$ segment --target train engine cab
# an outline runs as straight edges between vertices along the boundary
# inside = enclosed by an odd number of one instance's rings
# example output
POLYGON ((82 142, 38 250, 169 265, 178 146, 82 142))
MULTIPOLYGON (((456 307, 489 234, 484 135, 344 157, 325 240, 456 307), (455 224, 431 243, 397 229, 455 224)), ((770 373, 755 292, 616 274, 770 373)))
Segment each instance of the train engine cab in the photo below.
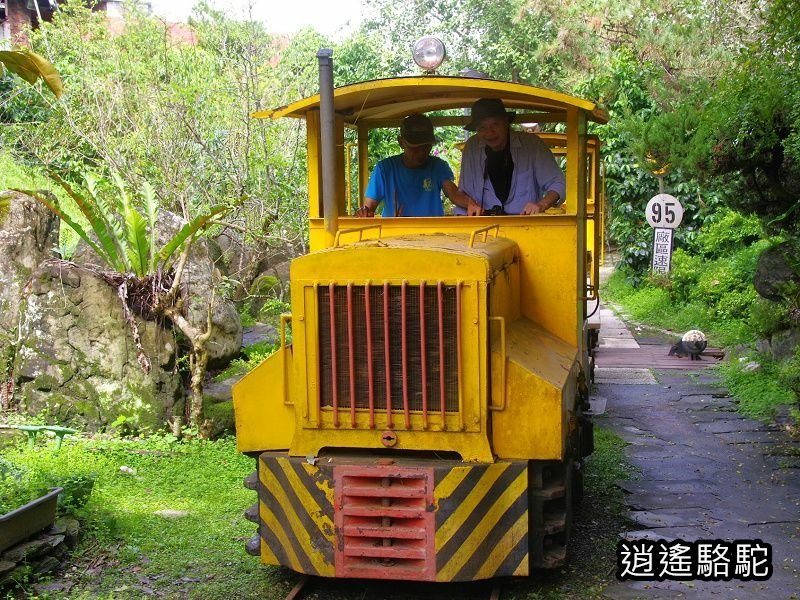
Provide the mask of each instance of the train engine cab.
MULTIPOLYGON (((291 314, 282 317, 281 348, 233 387, 238 449, 257 458, 257 470, 246 484, 258 493, 258 502, 245 513, 259 528, 247 548, 267 565, 283 565, 301 573, 323 576, 450 582, 528 575, 533 569, 559 566, 564 563, 575 497, 580 495, 581 460, 592 451, 592 429, 586 416, 589 360, 586 319, 587 282, 593 282, 587 262, 587 119, 604 120, 592 103, 547 90, 491 80, 433 77, 378 80, 336 89, 333 96, 335 130, 339 145, 322 151, 319 95, 259 116, 304 118, 307 124, 311 253, 294 260, 291 267, 291 314), (538 120, 565 121, 567 201, 554 215, 478 217, 388 217, 368 221, 347 216, 349 201, 345 183, 344 129, 358 132, 360 195, 366 185, 366 135, 372 127, 395 126, 406 113, 462 109, 481 97, 500 97, 511 107, 534 112, 538 120), (320 155, 334 153, 338 177, 323 184, 320 155), (337 215, 324 214, 320 189, 334 190, 337 215)), ((468 117, 453 112, 431 119, 443 125, 461 125, 468 117)))

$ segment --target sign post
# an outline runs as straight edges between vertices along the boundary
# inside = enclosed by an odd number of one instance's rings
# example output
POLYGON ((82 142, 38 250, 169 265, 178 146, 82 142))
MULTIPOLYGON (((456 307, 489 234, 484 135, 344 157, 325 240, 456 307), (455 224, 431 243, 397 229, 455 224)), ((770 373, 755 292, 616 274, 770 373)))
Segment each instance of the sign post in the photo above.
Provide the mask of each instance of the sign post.
POLYGON ((672 238, 673 230, 664 228, 655 228, 654 233, 654 242, 652 258, 652 272, 669 273, 671 266, 671 260, 672 238))
POLYGON ((654 230, 654 238, 652 260, 652 272, 668 273, 671 265, 672 244, 673 232, 681 223, 684 212, 682 205, 676 198, 668 194, 660 193, 649 200, 646 209, 646 217, 649 224, 654 230))

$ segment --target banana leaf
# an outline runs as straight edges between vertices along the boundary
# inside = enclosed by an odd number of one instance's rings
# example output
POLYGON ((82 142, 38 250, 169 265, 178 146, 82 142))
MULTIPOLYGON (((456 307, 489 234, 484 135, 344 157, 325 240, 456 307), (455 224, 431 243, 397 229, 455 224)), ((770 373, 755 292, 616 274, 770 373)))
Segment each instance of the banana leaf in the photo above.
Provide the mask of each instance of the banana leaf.
POLYGON ((126 183, 119 174, 118 172, 112 170, 112 177, 117 188, 119 192, 119 198, 121 202, 121 206, 123 210, 130 205, 130 200, 127 191, 126 183))
POLYGON ((142 187, 142 195, 144 202, 150 235, 149 246, 148 268, 154 272, 157 266, 157 255, 155 252, 157 241, 157 231, 158 205, 153 188, 149 182, 145 181, 142 187))
MULTIPOLYGON (((122 215, 124 230, 118 238, 121 245, 121 251, 125 256, 128 270, 138 274, 142 271, 138 255, 139 235, 138 230, 140 226, 141 216, 132 206, 127 191, 125 182, 116 171, 112 171, 112 176, 118 191, 115 204, 117 213, 122 215)), ((113 219, 115 224, 119 223, 118 219, 113 219)))
POLYGON ((56 97, 60 98, 63 93, 63 84, 57 71, 51 63, 41 56, 26 49, 20 50, 0 51, 0 61, 8 71, 16 74, 32 85, 41 78, 56 97))
POLYGON ((99 213, 108 226, 111 237, 117 246, 119 254, 124 252, 124 245, 122 242, 124 235, 122 227, 118 216, 122 215, 123 211, 122 204, 116 196, 111 195, 110 202, 106 200, 106 196, 98 193, 96 176, 90 172, 84 173, 85 186, 93 202, 99 213))

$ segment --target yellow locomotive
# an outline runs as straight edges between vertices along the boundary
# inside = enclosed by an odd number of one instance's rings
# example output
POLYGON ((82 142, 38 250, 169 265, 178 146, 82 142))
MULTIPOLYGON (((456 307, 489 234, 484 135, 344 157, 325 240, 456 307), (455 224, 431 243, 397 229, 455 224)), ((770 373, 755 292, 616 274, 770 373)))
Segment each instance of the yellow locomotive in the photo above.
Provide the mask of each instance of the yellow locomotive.
POLYGON ((257 470, 246 484, 258 492, 258 501, 246 514, 259 526, 247 549, 267 564, 284 566, 309 575, 447 582, 522 575, 564 563, 574 501, 580 491, 582 458, 592 452, 592 428, 586 416, 591 363, 586 305, 596 294, 596 255, 587 261, 587 248, 599 249, 599 227, 586 225, 600 214, 598 142, 586 134, 588 121, 605 122, 608 116, 593 103, 550 90, 486 79, 424 76, 368 81, 332 90, 256 116, 305 119, 307 132, 310 253, 293 261, 291 268, 291 314, 282 316, 281 348, 234 386, 238 449, 257 458, 257 470), (404 115, 429 112, 435 127, 464 125, 469 118, 462 110, 481 97, 501 98, 521 122, 562 123, 562 131, 548 142, 563 156, 568 196, 560 209, 536 216, 463 216, 357 219, 348 215, 346 129, 356 136, 358 183, 362 196, 368 180, 367 134, 374 128, 398 127, 404 115), (285 344, 290 321, 293 343, 285 344), (587 198, 596 201, 587 212, 587 198))

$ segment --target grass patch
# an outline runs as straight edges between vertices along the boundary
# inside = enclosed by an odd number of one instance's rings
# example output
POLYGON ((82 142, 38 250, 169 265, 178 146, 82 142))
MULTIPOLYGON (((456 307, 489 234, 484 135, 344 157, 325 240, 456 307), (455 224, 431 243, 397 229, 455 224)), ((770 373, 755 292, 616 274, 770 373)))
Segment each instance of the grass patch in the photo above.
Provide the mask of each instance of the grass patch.
POLYGON ((88 503, 76 512, 85 524, 86 534, 71 560, 77 569, 65 571, 60 580, 70 590, 63 594, 47 594, 46 598, 141 598, 155 594, 163 597, 216 599, 241 598, 280 598, 287 592, 289 583, 277 582, 277 587, 269 591, 279 570, 266 568, 244 551, 245 541, 255 533, 255 526, 242 517, 243 511, 256 500, 255 493, 243 487, 242 481, 255 467, 254 460, 238 453, 232 438, 215 441, 179 441, 171 436, 160 435, 140 440, 68 440, 57 455, 48 446, 30 451, 22 447, 4 450, 4 458, 15 465, 68 471, 77 468, 93 471, 97 479, 88 503), (157 514, 165 510, 180 511, 186 515, 171 518, 157 514))
POLYGON ((612 483, 616 481, 635 478, 636 472, 627 462, 624 450, 627 444, 624 440, 614 433, 601 427, 595 427, 595 451, 587 460, 585 475, 586 494, 593 497, 603 496, 618 500, 623 497, 623 492, 612 483))
POLYGON ((780 365, 762 356, 753 355, 741 360, 735 358, 719 366, 728 390, 739 400, 739 407, 738 411, 744 415, 763 421, 769 421, 773 419, 782 407, 791 407, 796 405, 797 400, 794 392, 783 385, 780 380, 780 365), (744 370, 751 361, 756 361, 762 366, 755 370, 744 370))
MULTIPOLYGON (((641 321, 657 327, 676 331, 680 329, 676 321, 676 312, 667 290, 651 287, 634 288, 627 280, 623 271, 617 270, 611 275, 603 289, 605 298, 624 307, 627 314, 637 321, 641 321)), ((686 315, 680 317, 683 322, 695 323, 692 328, 698 327, 696 319, 700 320, 704 315, 702 310, 692 306, 687 311, 686 315)))
MULTIPOLYGON (((255 533, 255 526, 242 517, 243 510, 255 501, 255 493, 242 487, 242 479, 254 469, 254 460, 237 453, 233 438, 214 441, 179 441, 168 434, 141 439, 95 440, 68 438, 58 455, 52 452, 52 442, 30 451, 21 446, 5 449, 4 458, 23 467, 45 463, 49 469, 92 471, 97 479, 89 502, 77 512, 85 524, 85 535, 69 566, 55 580, 66 589, 37 596, 33 588, 20 589, 18 597, 64 599, 165 597, 170 598, 279 600, 285 596, 298 577, 286 569, 266 567, 244 552, 245 541, 255 533), (187 515, 171 518, 156 514, 164 510, 183 511, 187 515)), ((576 515, 568 565, 556 572, 514 581, 504 587, 504 598, 598 598, 613 578, 614 550, 619 531, 626 529, 620 491, 613 481, 630 476, 623 457, 623 441, 611 433, 597 428, 595 454, 586 462, 586 495, 576 515)), ((372 597, 381 589, 390 598, 405 597, 395 583, 322 581, 314 587, 318 598, 350 600, 372 597)), ((460 597, 469 597, 484 584, 476 583, 458 587, 460 597)), ((420 587, 427 599, 442 588, 420 587)))
POLYGON ((738 319, 712 319, 708 307, 697 301, 675 304, 672 299, 668 290, 656 287, 634 288, 626 279, 625 273, 616 270, 611 276, 603 289, 603 297, 623 307, 624 311, 634 320, 646 325, 680 333, 693 329, 699 329, 705 332, 712 345, 724 347, 752 340, 752 329, 745 321, 738 319))
MULTIPOLYGON (((772 314, 768 311, 776 311, 775 307, 764 307, 762 303, 753 303, 750 317, 746 319, 725 317, 725 311, 714 311, 698 301, 675 303, 667 289, 649 285, 636 289, 627 281, 624 272, 615 270, 604 288, 605 297, 620 305, 632 319, 642 324, 681 333, 690 329, 700 329, 705 332, 711 346, 731 347, 752 344, 754 339, 763 334, 769 323, 779 321, 783 313, 772 314)), ((723 382, 732 394, 739 399, 739 413, 764 421, 772 420, 782 408, 795 406, 797 402, 795 387, 800 391, 800 357, 792 361, 777 363, 765 356, 753 354, 740 362, 736 356, 718 366, 723 382), (754 359, 762 366, 756 370, 744 370, 745 365, 754 359)), ((798 421, 798 412, 793 411, 793 420, 798 421)))

